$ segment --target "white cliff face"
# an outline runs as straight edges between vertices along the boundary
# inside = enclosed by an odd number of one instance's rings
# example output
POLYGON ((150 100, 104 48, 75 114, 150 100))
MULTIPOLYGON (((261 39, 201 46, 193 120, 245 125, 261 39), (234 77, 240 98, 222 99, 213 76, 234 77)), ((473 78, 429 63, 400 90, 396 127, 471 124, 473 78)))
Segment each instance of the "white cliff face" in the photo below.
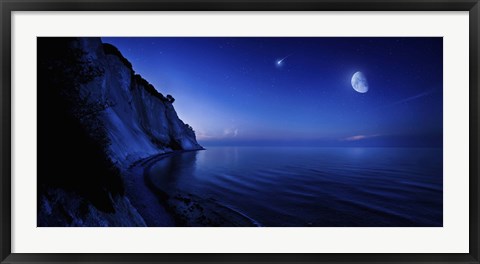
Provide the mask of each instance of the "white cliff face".
POLYGON ((111 142, 108 153, 113 162, 124 168, 138 160, 149 156, 174 150, 193 150, 202 148, 197 142, 193 131, 179 119, 172 104, 149 84, 138 75, 135 75, 128 62, 116 51, 107 50, 98 38, 83 38, 77 45, 86 52, 85 56, 104 70, 104 74, 90 83, 84 86, 85 92, 97 96, 110 105, 101 116, 101 120, 104 124, 111 142))

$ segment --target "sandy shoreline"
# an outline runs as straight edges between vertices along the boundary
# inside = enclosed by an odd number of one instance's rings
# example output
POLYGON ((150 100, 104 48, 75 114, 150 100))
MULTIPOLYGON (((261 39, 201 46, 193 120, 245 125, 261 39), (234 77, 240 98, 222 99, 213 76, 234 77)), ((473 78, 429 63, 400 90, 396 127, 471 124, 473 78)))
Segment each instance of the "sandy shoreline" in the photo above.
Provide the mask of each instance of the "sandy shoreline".
POLYGON ((175 151, 159 154, 134 162, 131 167, 127 171, 125 181, 126 193, 128 198, 149 227, 168 227, 177 225, 174 214, 167 205, 167 198, 165 194, 153 186, 148 177, 148 173, 152 165, 162 159, 178 154, 194 151, 203 150, 199 149, 197 150, 179 151, 175 151))
POLYGON ((154 226, 175 226, 175 222, 173 217, 160 202, 158 197, 150 190, 145 182, 144 175, 146 168, 146 166, 149 167, 157 161, 176 152, 169 152, 160 154, 137 161, 128 170, 125 179, 126 194, 132 204, 137 210, 149 227, 154 226))

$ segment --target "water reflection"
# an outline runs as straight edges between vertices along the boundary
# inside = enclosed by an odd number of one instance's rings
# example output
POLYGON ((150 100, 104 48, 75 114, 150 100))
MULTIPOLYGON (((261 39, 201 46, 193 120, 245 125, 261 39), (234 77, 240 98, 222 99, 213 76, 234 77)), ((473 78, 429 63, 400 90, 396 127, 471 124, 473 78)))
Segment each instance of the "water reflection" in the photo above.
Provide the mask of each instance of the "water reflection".
POLYGON ((173 154, 159 159, 146 171, 145 179, 151 182, 152 189, 174 213, 179 225, 186 226, 370 226, 442 226, 443 220, 442 149, 384 148, 306 148, 212 147, 204 151, 173 154))
POLYGON ((168 193, 171 191, 176 189, 179 181, 188 181, 188 178, 196 177, 195 176, 196 167, 198 151, 194 151, 192 152, 176 153, 159 159, 148 171, 148 176, 150 180, 156 187, 164 192, 168 193))
POLYGON ((198 156, 201 156, 202 151, 191 152, 177 153, 172 155, 161 157, 150 167, 146 168, 144 176, 147 184, 152 192, 158 196, 160 201, 174 217, 176 225, 183 226, 260 226, 262 225, 237 209, 210 197, 209 193, 198 184, 203 181, 197 175, 206 175, 197 172, 197 168, 198 156))

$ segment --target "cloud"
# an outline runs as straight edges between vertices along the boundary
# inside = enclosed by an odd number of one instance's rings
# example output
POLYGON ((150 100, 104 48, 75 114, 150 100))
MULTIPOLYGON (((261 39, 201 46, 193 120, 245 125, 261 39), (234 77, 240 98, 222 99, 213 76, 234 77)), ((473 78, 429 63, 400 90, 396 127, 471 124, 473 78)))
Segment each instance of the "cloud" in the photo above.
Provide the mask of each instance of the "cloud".
POLYGON ((223 136, 226 137, 235 137, 237 136, 239 132, 238 128, 228 128, 224 129, 224 131, 223 136))
POLYGON ((371 138, 379 136, 378 134, 373 134, 375 135, 357 135, 341 139, 343 140, 341 141, 357 141, 369 138, 371 138))
POLYGON ((239 130, 238 128, 230 127, 231 128, 226 128, 222 130, 216 131, 205 131, 199 130, 201 131, 196 131, 196 136, 197 140, 208 140, 225 139, 237 137, 239 134, 239 130))
POLYGON ((357 136, 353 136, 345 138, 342 140, 349 141, 355 141, 364 139, 368 136, 362 135, 355 135, 357 136))
POLYGON ((215 138, 215 136, 203 131, 196 131, 196 136, 197 140, 206 140, 210 139, 215 138))

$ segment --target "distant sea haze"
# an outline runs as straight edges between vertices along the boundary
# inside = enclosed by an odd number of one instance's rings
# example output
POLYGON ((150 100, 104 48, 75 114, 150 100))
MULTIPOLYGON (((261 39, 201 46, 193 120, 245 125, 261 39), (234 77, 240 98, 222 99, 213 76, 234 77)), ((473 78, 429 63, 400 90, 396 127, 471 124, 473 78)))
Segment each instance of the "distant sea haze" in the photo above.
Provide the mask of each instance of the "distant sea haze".
POLYGON ((363 134, 335 138, 315 139, 296 138, 292 139, 245 139, 235 138, 199 140, 199 143, 203 146, 264 146, 313 147, 414 147, 443 148, 443 136, 442 132, 437 134, 401 135, 385 135, 373 134, 375 135, 363 134))
MULTIPOLYGON (((231 219, 242 219, 254 226, 287 227, 317 226, 322 227, 415 227, 439 227, 443 225, 443 189, 442 148, 356 148, 284 147, 227 147, 207 146, 206 150, 175 154, 160 160, 149 169, 146 175, 153 184, 164 193, 174 196, 191 204, 199 203, 206 207, 224 208, 223 213, 226 218, 232 215, 231 219)), ((243 223, 232 223, 234 227, 243 223)), ((208 213, 207 208, 201 210, 208 213)))

